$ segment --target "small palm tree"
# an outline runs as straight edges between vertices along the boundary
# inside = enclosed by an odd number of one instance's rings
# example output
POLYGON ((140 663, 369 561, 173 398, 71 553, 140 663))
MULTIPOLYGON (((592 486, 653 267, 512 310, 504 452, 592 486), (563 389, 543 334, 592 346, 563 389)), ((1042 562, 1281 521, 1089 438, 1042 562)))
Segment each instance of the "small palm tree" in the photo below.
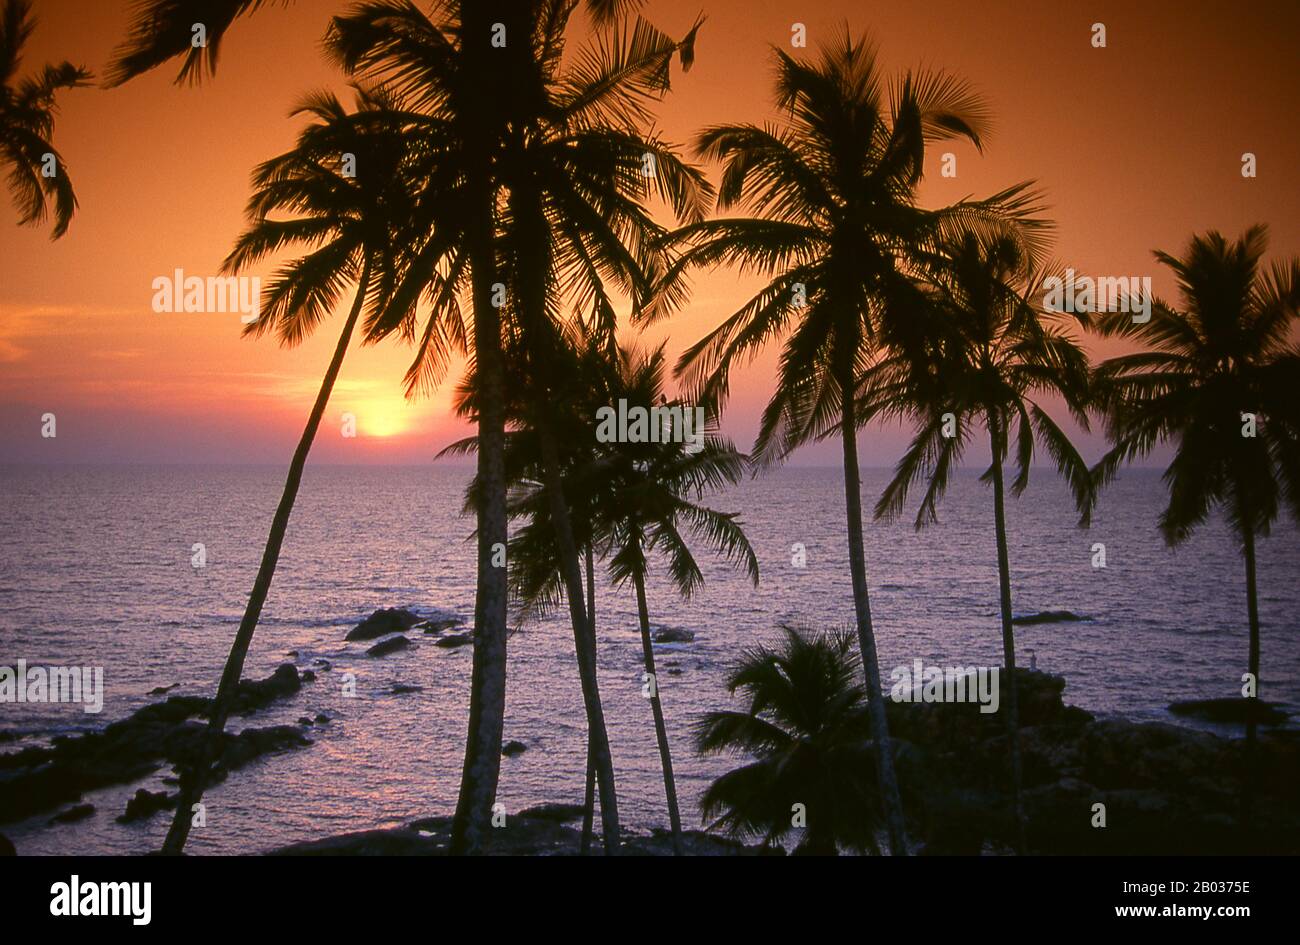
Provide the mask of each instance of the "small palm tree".
MULTIPOLYGON (((332 94, 311 95, 296 111, 315 119, 300 135, 296 148, 260 165, 253 178, 256 191, 249 203, 250 225, 224 263, 223 271, 236 274, 267 256, 294 246, 309 246, 310 252, 283 265, 266 291, 260 318, 245 327, 245 333, 256 336, 275 329, 284 345, 301 343, 337 305, 347 285, 356 285, 354 299, 306 425, 292 459, 251 594, 224 669, 197 764, 183 773, 178 808, 162 852, 179 855, 189 834, 193 809, 206 786, 260 615, 273 578, 305 464, 360 315, 369 301, 373 319, 386 309, 389 292, 402 273, 411 235, 406 222, 414 216, 406 137, 386 97, 360 91, 355 113, 348 113, 332 94), (355 157, 355 173, 342 165, 345 154, 355 157), (286 220, 269 216, 279 210, 295 214, 286 220)), ((460 338, 454 305, 441 313, 452 326, 439 337, 460 338)))
POLYGON ((715 219, 681 228, 674 236, 685 248, 642 315, 649 320, 665 314, 682 301, 684 276, 692 268, 731 264, 770 280, 750 301, 684 354, 678 369, 703 388, 705 399, 722 401, 732 367, 753 358, 770 341, 785 338, 775 390, 765 411, 753 453, 760 462, 774 463, 831 427, 842 431, 847 528, 856 623, 874 731, 882 750, 876 753, 892 852, 907 854, 906 830, 894 772, 870 607, 861 504, 854 389, 856 376, 878 349, 910 318, 908 307, 893 302, 905 291, 914 257, 956 228, 1001 225, 1003 212, 1022 203, 1021 189, 932 212, 916 205, 926 144, 957 137, 982 144, 986 109, 964 83, 941 73, 911 72, 890 84, 876 65, 876 53, 868 43, 845 35, 810 63, 777 51, 776 101, 785 119, 777 126, 729 125, 707 128, 697 140, 698 154, 725 162, 717 205, 745 207, 753 216, 715 219))
MULTIPOLYGON (((1176 451, 1164 475, 1170 499, 1160 518, 1160 528, 1169 546, 1181 544, 1218 507, 1239 540, 1245 566, 1249 644, 1247 667, 1252 688, 1242 692, 1255 700, 1260 692, 1260 626, 1256 572, 1257 539, 1265 537, 1284 508, 1300 519, 1300 346, 1292 336, 1300 313, 1300 257, 1264 268, 1268 232, 1260 224, 1232 242, 1214 230, 1192 238, 1182 257, 1158 251, 1154 256, 1175 273, 1183 308, 1156 299, 1146 324, 1123 317, 1103 321, 1100 334, 1143 344, 1146 350, 1109 359, 1096 368, 1098 399, 1112 446, 1093 471, 1103 485, 1112 480, 1124 464, 1147 454, 1158 444, 1171 440, 1176 451)), ((1247 741, 1253 752, 1258 716, 1248 712, 1247 741)))
POLYGON ((710 712, 696 724, 697 749, 702 753, 750 756, 754 760, 715 779, 700 800, 709 825, 739 838, 760 838, 767 844, 778 843, 801 827, 803 836, 796 853, 835 856, 840 849, 878 853, 876 835, 880 827, 880 801, 870 756, 882 747, 873 741, 859 663, 852 633, 816 634, 787 627, 780 645, 748 648, 726 682, 730 693, 742 692, 748 704, 743 710, 710 712))
POLYGON ((981 427, 987 434, 992 462, 982 479, 992 484, 1004 663, 1009 684, 1006 702, 1017 848, 1025 850, 1012 594, 1006 522, 1004 470, 1012 443, 1015 447, 1012 493, 1019 496, 1027 486, 1036 442, 1044 448, 1072 490, 1084 525, 1094 502, 1089 468, 1069 439, 1038 401, 1045 396, 1059 398, 1085 431, 1089 373, 1087 358, 1070 333, 1065 316, 1041 310, 1042 284, 1018 240, 1005 236, 986 239, 967 233, 931 262, 931 277, 918 296, 926 303, 925 330, 917 332, 917 343, 901 345, 866 371, 860 381, 859 422, 890 416, 915 422, 918 430, 876 506, 875 517, 887 518, 901 513, 913 483, 928 482, 915 522, 918 529, 937 520, 936 509, 966 448, 981 427))
POLYGON ((77 200, 64 160, 51 142, 57 110, 56 92, 86 85, 92 76, 89 72, 66 61, 56 65, 46 65, 40 73, 14 84, 25 46, 36 26, 29 0, 6 0, 0 19, 0 163, 8 169, 9 190, 20 216, 19 225, 39 225, 48 217, 48 201, 54 202, 54 227, 50 236, 56 240, 65 234, 77 206, 77 200))

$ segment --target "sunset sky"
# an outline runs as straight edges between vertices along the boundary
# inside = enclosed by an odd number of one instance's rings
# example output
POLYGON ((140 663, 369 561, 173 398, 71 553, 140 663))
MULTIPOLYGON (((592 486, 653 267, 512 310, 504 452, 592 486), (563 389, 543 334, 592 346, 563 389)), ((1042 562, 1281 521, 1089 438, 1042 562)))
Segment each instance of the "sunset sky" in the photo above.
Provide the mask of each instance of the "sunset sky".
MULTIPOLYGON (((922 202, 932 207, 1034 177, 1045 191, 1058 227, 1056 255, 1083 274, 1152 276, 1157 294, 1171 295, 1171 282, 1150 256, 1154 247, 1178 252, 1192 233, 1215 227, 1233 238, 1253 222, 1270 224, 1272 257, 1300 252, 1300 139, 1295 122, 1300 3, 1125 2, 780 0, 649 0, 645 13, 661 28, 680 35, 704 12, 696 63, 659 109, 664 132, 682 143, 708 123, 770 120, 771 44, 789 47, 792 22, 806 23, 810 47, 843 27, 871 34, 888 69, 937 65, 968 79, 986 96, 997 122, 984 156, 967 147, 938 147, 929 154, 922 202), (938 176, 939 153, 957 153, 957 179, 938 176), (1257 155, 1258 179, 1241 177, 1242 153, 1257 155), (1092 48, 1090 27, 1105 23, 1108 48, 1092 48)), ((213 275, 241 229, 251 167, 291 145, 299 124, 285 115, 304 91, 345 85, 318 48, 329 16, 346 8, 346 0, 300 0, 285 8, 273 4, 237 24, 224 41, 218 75, 196 88, 175 86, 173 65, 114 90, 93 87, 64 94, 55 139, 76 184, 81 207, 66 238, 51 244, 47 229, 19 228, 7 202, 0 220, 0 462, 286 462, 336 340, 342 313, 299 349, 281 349, 273 338, 242 339, 236 314, 154 314, 152 280, 181 268, 189 275, 213 275), (58 438, 42 439, 40 416, 56 413, 58 438)), ((464 429, 449 415, 450 384, 432 399, 406 405, 399 387, 410 349, 387 343, 350 352, 312 457, 315 462, 425 462, 464 429), (359 437, 340 436, 339 416, 356 414, 359 437)), ((101 74, 126 29, 130 4, 111 0, 37 0, 38 27, 23 72, 66 58, 101 74)), ((674 356, 742 303, 753 286, 724 271, 699 278, 690 309, 647 337, 669 337, 674 356)), ((736 379, 723 429, 747 448, 770 387, 775 347, 736 379)), ((904 435, 891 430, 864 439, 863 462, 882 466, 896 460, 904 435)), ((835 463, 838 447, 824 444, 799 454, 801 463, 835 463)))

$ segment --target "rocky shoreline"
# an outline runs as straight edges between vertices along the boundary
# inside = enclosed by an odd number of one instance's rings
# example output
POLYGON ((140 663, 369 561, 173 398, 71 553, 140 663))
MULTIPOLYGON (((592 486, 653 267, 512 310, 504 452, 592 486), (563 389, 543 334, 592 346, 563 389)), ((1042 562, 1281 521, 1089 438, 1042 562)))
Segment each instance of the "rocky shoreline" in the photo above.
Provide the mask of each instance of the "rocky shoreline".
MULTIPOLYGON (((1065 679, 1033 670, 1017 670, 1029 851, 1056 854, 1113 854, 1300 853, 1300 738, 1294 729, 1269 728, 1288 719, 1280 707, 1243 700, 1207 700, 1170 706, 1172 716, 1240 723, 1251 713, 1262 725, 1253 761, 1258 778, 1246 778, 1252 762, 1245 742, 1170 723, 1100 719, 1063 701, 1065 679)), ((978 703, 898 703, 887 702, 899 778, 916 854, 972 854, 1009 853, 1013 839, 1005 715, 981 713, 978 703)), ((50 745, 0 754, 0 825, 49 812, 51 825, 77 822, 95 813, 82 796, 89 790, 138 782, 168 764, 179 770, 194 760, 213 700, 174 694, 96 732, 54 738, 50 745)), ((433 816, 398 827, 325 838, 271 851, 283 855, 442 855, 448 847, 450 818, 433 816)), ((487 852, 502 855, 567 855, 579 853, 581 807, 553 803, 508 816, 505 827, 491 832, 487 852)), ((236 734, 224 733, 216 779, 266 754, 306 747, 313 719, 303 717, 297 726, 246 727, 236 734)), ((299 693, 316 675, 286 663, 264 680, 240 682, 233 714, 242 717, 299 693)), ((460 621, 424 621, 405 610, 378 610, 348 634, 347 640, 404 639, 409 629, 445 639, 460 621)), ((686 846, 692 855, 744 855, 782 853, 690 830, 686 846)), ((138 789, 118 819, 123 824, 175 807, 175 794, 138 789)), ((671 843, 665 830, 625 836, 624 849, 632 855, 671 855, 671 843)), ((525 747, 511 743, 505 755, 525 747)))

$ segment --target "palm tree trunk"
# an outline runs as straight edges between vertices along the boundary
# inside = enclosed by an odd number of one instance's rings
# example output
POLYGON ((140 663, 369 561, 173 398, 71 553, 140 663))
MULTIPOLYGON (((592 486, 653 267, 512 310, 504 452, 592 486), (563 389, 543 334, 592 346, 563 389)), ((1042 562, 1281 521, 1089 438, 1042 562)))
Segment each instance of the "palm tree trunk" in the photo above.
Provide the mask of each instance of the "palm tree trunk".
POLYGON ((242 676, 243 667, 277 566, 282 544, 308 456, 365 300, 371 269, 368 259, 363 268, 355 298, 303 432, 291 461, 280 501, 275 511, 263 554, 246 609, 225 665, 195 764, 182 773, 177 809, 161 850, 165 855, 181 855, 193 822, 193 808, 201 799, 213 764, 219 756, 221 738, 242 676))
POLYGON ((506 506, 505 441, 505 398, 499 311, 492 304, 492 286, 496 277, 490 225, 476 235, 477 247, 472 264, 472 286, 474 313, 475 363, 479 381, 477 473, 477 576, 469 720, 460 788, 449 850, 453 855, 473 855, 481 853, 496 797, 499 776, 506 693, 508 584, 503 552, 508 538, 506 506))
POLYGON ((660 758, 672 834, 674 855, 683 856, 680 815, 669 744, 660 696, 650 631, 649 616, 645 590, 644 575, 640 569, 634 573, 645 670, 651 681, 651 694, 650 698, 660 758))
POLYGON ((847 525, 857 633, 865 673, 869 713, 876 752, 878 781, 882 797, 891 855, 909 855, 902 804, 895 772, 871 616, 867 581, 859 471, 856 441, 856 421, 851 372, 841 372, 843 453, 847 525))
POLYGON ((545 483, 556 533, 559 561, 575 639, 575 650, 588 725, 592 756, 597 775, 602 823, 603 846, 607 856, 617 856, 620 849, 620 834, 613 766, 598 685, 596 650, 596 642, 585 612, 581 571, 566 500, 564 496, 557 444, 549 424, 543 417, 538 424, 543 460, 545 483))
MULTIPOLYGON (((590 738, 588 738, 586 758, 586 777, 584 801, 584 813, 580 849, 580 855, 585 856, 590 854, 593 831, 595 792, 595 771, 590 738)), ((590 541, 585 550, 586 581, 587 585, 587 611, 593 639, 596 632, 594 563, 594 551, 590 541)))
POLYGON ((1009 684, 1007 688, 1007 724, 1012 773, 1013 809, 1017 853, 1024 854, 1027 848, 1026 827, 1022 796, 1023 782, 1022 764, 1018 730, 1018 689, 1016 677, 1016 664, 1008 549, 1005 521, 1005 507, 1001 443, 1002 435, 996 418, 990 413, 990 437, 992 453, 995 525, 999 574, 1000 604, 1005 671, 1009 684))

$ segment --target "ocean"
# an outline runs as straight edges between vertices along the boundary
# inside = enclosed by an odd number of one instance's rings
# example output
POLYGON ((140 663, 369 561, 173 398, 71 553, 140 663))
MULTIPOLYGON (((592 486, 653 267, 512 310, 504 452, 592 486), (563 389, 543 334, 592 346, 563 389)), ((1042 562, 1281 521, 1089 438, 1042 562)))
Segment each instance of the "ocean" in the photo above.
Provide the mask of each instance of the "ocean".
MULTIPOLYGON (((332 721, 306 730, 312 747, 264 757, 207 792, 207 826, 191 833, 190 853, 246 853, 453 811, 457 792, 467 716, 470 648, 444 649, 416 631, 409 649, 370 659, 363 643, 345 643, 345 632, 376 608, 404 606, 425 615, 473 618, 473 521, 461 514, 467 467, 308 467, 245 674, 260 679, 286 661, 319 673, 298 695, 230 726, 286 724, 324 712, 332 721), (342 695, 345 673, 356 674, 356 697, 342 695), (392 695, 398 683, 423 689, 392 695)), ((0 467, 0 665, 102 666, 105 704, 98 715, 74 705, 0 704, 0 731, 11 733, 4 751, 109 723, 158 698, 149 690, 175 684, 177 694, 211 695, 245 605, 285 471, 272 467, 9 467, 0 467), (204 567, 194 567, 195 544, 203 544, 204 567)), ((1217 517, 1177 551, 1166 548, 1155 524, 1166 494, 1158 470, 1130 470, 1104 494, 1091 529, 1078 530, 1065 487, 1046 469, 1036 469, 1028 492, 1008 506, 1014 608, 1018 615, 1065 609, 1088 619, 1017 627, 1018 659, 1066 678, 1065 700, 1100 715, 1170 722, 1171 701, 1237 695, 1248 655, 1244 567, 1230 531, 1217 517), (1102 544, 1107 567, 1093 567, 1102 544)), ((760 587, 700 549, 705 589, 685 602, 655 573, 647 588, 653 625, 693 631, 694 642, 657 646, 660 683, 686 825, 699 826, 698 796, 730 761, 693 754, 689 727, 701 713, 731 704, 723 683, 729 664, 749 645, 773 639, 783 623, 819 628, 850 626, 853 618, 840 470, 786 467, 710 499, 715 508, 737 512, 760 558, 760 587)), ((973 469, 962 472, 940 507, 940 523, 915 533, 910 519, 867 527, 869 578, 882 672, 904 665, 1001 665, 992 495, 973 469)), ((520 626, 511 637, 506 739, 524 742, 527 751, 503 760, 499 799, 510 813, 542 802, 580 802, 583 795, 585 728, 566 614, 520 626)), ((624 822, 641 830, 668 825, 650 707, 644 698, 634 592, 601 584, 597 606, 600 677, 624 822)), ((1300 532, 1282 521, 1259 547, 1263 698, 1300 708, 1300 532)), ((161 789, 165 768, 147 781, 88 793, 96 815, 77 823, 47 827, 49 814, 0 828, 24 854, 142 853, 158 848, 171 814, 124 826, 114 821, 138 786, 161 789)), ((863 500, 869 509, 890 475, 887 469, 864 470, 863 500)))

